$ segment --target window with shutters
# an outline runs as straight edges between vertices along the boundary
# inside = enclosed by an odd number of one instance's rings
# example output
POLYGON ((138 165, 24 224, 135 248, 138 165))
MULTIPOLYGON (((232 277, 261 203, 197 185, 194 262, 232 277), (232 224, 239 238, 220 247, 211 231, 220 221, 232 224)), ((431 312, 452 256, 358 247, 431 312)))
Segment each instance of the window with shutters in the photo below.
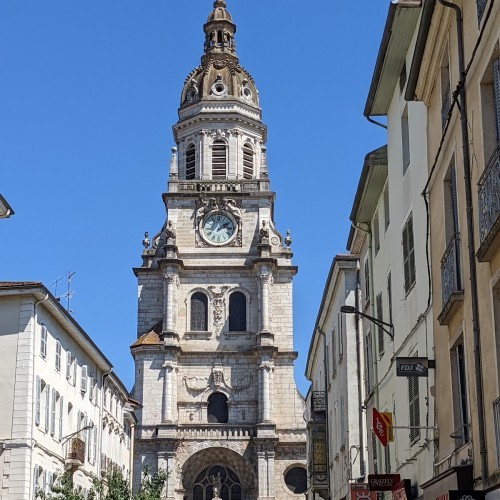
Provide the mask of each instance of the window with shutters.
POLYGON ((254 153, 252 145, 246 142, 243 147, 243 179, 252 179, 254 174, 254 153))
MULTIPOLYGON (((41 421, 41 416, 42 396, 42 381, 40 377, 36 375, 35 394, 35 423, 38 427, 39 426, 41 421)), ((45 385, 44 381, 43 385, 45 385)))
POLYGON ((34 465, 33 476, 33 498, 35 499, 40 490, 39 483, 40 477, 42 472, 43 472, 42 468, 38 465, 34 465))
POLYGON ((46 358, 47 354, 47 350, 48 334, 46 325, 42 324, 40 329, 41 333, 40 338, 40 355, 44 358, 46 358))
POLYGON ((56 412, 59 395, 55 389, 56 388, 52 388, 51 390, 50 413, 50 434, 55 437, 56 427, 56 412))
POLYGON ((379 219, 378 210, 375 214, 373 221, 373 229, 372 229, 374 241, 375 250, 375 254, 377 255, 380 248, 380 234, 379 223, 379 219))
POLYGON ((404 286, 405 294, 408 295, 415 285, 416 277, 414 247, 413 222, 412 214, 410 214, 403 228, 402 235, 402 249, 403 255, 404 277, 404 286))
POLYGON ((66 379, 69 381, 71 381, 72 370, 72 366, 73 360, 72 353, 69 351, 67 351, 66 354, 66 379))
POLYGON ((191 318, 191 331, 208 331, 208 303, 207 296, 203 293, 197 292, 192 295, 190 303, 191 307, 190 314, 191 318))
POLYGON ((377 474, 378 472, 378 466, 377 445, 377 439, 376 435, 372 432, 371 446, 372 450, 373 466, 374 473, 377 474))
POLYGON ((59 340, 56 340, 55 357, 55 368, 59 373, 61 370, 61 359, 62 351, 61 344, 59 340))
POLYGON ((228 423, 228 401, 227 397, 223 394, 218 392, 214 392, 208 399, 208 423, 228 423))
POLYGON ((88 388, 88 369, 86 365, 81 366, 81 380, 80 389, 82 393, 86 393, 88 388))
POLYGON ((338 354, 339 362, 340 362, 343 356, 344 350, 344 333, 343 314, 339 311, 337 314, 338 336, 338 354))
POLYGON ((442 128, 444 129, 448 121, 452 103, 451 84, 450 79, 449 56, 449 49, 447 44, 444 53, 443 58, 441 64, 441 73, 440 77, 441 91, 441 110, 442 128))
POLYGON ((212 149, 212 179, 226 179, 227 161, 227 150, 226 143, 221 140, 217 140, 213 142, 212 149))
POLYGON ((366 335, 365 346, 366 352, 365 356, 366 370, 366 388, 367 394, 370 394, 373 389, 374 385, 374 362, 373 357, 372 336, 371 329, 369 328, 366 335))
MULTIPOLYGON (((383 326, 377 324, 377 330, 378 352, 379 356, 383 356, 385 348, 385 344, 384 331, 383 326)), ((376 297, 376 307, 377 319, 384 321, 383 316, 383 302, 382 293, 379 293, 376 297)))
POLYGON ((332 365, 331 374, 332 378, 335 378, 337 371, 337 356, 336 352, 337 336, 335 327, 333 327, 331 335, 331 347, 332 365))
POLYGON ((59 401, 59 412, 58 431, 58 435, 59 441, 61 441, 63 437, 63 429, 64 409, 64 400, 63 396, 60 396, 59 401))
POLYGON ((368 257, 367 257, 364 262, 364 277, 365 301, 369 303, 370 297, 370 275, 369 262, 368 257))
POLYGON ((196 150, 195 145, 191 143, 187 146, 186 151, 186 180, 191 180, 195 179, 196 173, 196 150))
POLYGON ((410 164, 410 139, 409 128, 408 111, 408 107, 406 106, 401 116, 401 131, 402 151, 403 175, 405 174, 410 164))
POLYGON ((388 442, 385 448, 384 447, 385 463, 385 472, 386 474, 390 474, 391 472, 391 462, 390 445, 388 442))
POLYGON ((419 377, 408 377, 408 387, 409 409, 409 421, 410 431, 409 435, 411 445, 415 444, 420 438, 420 412, 419 389, 419 377))
POLYGON ((241 292, 234 292, 230 295, 229 302, 229 331, 240 332, 247 332, 247 300, 245 295, 241 292))
POLYGON ((50 409, 51 401, 51 394, 50 385, 46 384, 44 389, 43 390, 44 413, 44 428, 45 432, 49 432, 51 413, 51 407, 50 409))
POLYGON ((391 324, 393 323, 392 306, 392 277, 390 271, 387 277, 387 289, 388 309, 388 315, 389 323, 391 324))
POLYGON ((462 335, 451 349, 450 355, 451 369, 453 408, 454 431, 451 436, 455 438, 457 448, 470 441, 469 422, 466 371, 466 365, 464 345, 462 335))
POLYGON ((476 0, 478 22, 480 22, 484 13, 487 2, 487 0, 476 0))
POLYGON ((390 209, 389 188, 389 183, 387 183, 384 189, 384 193, 383 197, 384 203, 384 220, 385 230, 386 232, 388 228, 390 223, 390 209))

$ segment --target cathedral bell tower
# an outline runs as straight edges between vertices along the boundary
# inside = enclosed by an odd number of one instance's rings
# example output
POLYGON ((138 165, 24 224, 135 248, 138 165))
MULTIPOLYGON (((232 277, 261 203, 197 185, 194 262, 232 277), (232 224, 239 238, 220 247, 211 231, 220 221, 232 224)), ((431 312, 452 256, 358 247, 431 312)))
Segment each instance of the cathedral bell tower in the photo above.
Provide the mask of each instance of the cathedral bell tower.
POLYGON ((135 361, 134 398, 140 402, 135 449, 134 485, 138 485, 144 465, 169 469, 169 479, 163 498, 183 500, 297 499, 306 490, 304 401, 294 385, 293 367, 296 354, 293 349, 292 280, 298 269, 292 265, 291 239, 289 233, 284 239, 275 226, 272 213, 276 195, 270 189, 265 145, 267 128, 262 122, 257 89, 251 75, 238 62, 235 40, 236 28, 223 0, 217 0, 204 28, 205 40, 201 64, 187 76, 182 90, 178 121, 173 128, 176 147, 172 148, 167 191, 163 196, 167 216, 163 228, 150 240, 146 234, 141 267, 133 269, 138 280, 138 340, 130 347, 135 361))

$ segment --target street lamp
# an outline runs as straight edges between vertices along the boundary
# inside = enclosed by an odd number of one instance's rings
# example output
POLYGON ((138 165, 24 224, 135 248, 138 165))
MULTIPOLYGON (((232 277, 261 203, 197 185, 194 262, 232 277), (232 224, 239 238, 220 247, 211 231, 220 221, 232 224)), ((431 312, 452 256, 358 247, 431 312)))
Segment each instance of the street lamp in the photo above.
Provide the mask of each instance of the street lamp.
POLYGON ((92 429, 94 426, 93 422, 91 425, 87 425, 78 430, 67 435, 61 438, 62 444, 63 444, 69 440, 72 437, 78 434, 83 431, 92 429))
POLYGON ((381 328, 384 332, 388 334, 392 341, 394 339, 394 332, 393 334, 394 324, 385 322, 375 317, 366 314, 361 311, 357 310, 354 306, 345 305, 340 308, 340 312, 347 314, 355 314, 363 317, 367 319, 381 328), (390 329, 389 331, 383 326, 389 327, 390 329))

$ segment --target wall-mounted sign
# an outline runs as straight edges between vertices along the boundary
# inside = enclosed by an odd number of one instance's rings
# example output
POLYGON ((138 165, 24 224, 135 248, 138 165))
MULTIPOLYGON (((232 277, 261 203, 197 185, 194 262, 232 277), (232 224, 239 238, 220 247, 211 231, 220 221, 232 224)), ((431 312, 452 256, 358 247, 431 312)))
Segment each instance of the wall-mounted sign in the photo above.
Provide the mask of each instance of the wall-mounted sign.
POLYGON ((317 412, 325 412, 326 410, 326 392, 324 391, 313 391, 312 394, 312 411, 316 413, 317 412))
POLYGON ((392 412, 384 412, 380 413, 385 420, 386 420, 387 426, 387 441, 389 442, 393 442, 394 440, 394 432, 393 423, 392 412))
POLYGON ((410 500, 413 498, 411 484, 411 480, 407 479, 403 479, 403 480, 396 484, 394 486, 392 490, 392 500, 410 500))
POLYGON ((368 483, 351 483, 350 487, 351 495, 351 500, 376 500, 376 491, 370 491, 368 483))
POLYGON ((435 368, 435 361, 427 358, 421 357, 396 357, 396 375, 399 376, 409 377, 412 376, 423 377, 427 377, 429 368, 435 368))
POLYGON ((376 408, 372 408, 372 423, 373 431, 376 436, 384 447, 387 446, 388 438, 388 424, 385 418, 380 414, 376 408))
POLYGON ((392 490, 396 484, 400 483, 401 479, 399 474, 373 474, 368 476, 368 481, 369 487, 371 491, 392 491, 392 490))

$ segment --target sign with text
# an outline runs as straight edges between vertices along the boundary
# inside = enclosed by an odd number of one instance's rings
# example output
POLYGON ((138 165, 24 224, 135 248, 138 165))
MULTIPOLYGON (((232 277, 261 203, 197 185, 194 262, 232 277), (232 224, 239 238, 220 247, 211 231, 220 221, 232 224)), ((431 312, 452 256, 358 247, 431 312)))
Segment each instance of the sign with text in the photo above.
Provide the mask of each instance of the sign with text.
POLYGON ((384 419, 386 420, 387 426, 387 441, 389 442, 393 442, 394 440, 394 432, 393 425, 392 412, 382 412, 381 414, 384 419))
POLYGON ((351 495, 350 500, 376 500, 376 491, 370 491, 368 483, 351 483, 350 487, 351 495))
POLYGON ((373 431, 376 436, 384 447, 387 446, 388 439, 387 430, 388 425, 386 419, 380 414, 376 408, 372 408, 372 421, 373 431))
POLYGON ((428 360, 428 358, 420 357, 396 357, 396 375, 406 377, 414 376, 419 377, 428 377, 428 369, 434 367, 434 360, 428 360))
POLYGON ((373 474, 368 476, 368 481, 369 487, 371 491, 392 491, 395 485, 401 482, 400 475, 398 474, 373 474))

